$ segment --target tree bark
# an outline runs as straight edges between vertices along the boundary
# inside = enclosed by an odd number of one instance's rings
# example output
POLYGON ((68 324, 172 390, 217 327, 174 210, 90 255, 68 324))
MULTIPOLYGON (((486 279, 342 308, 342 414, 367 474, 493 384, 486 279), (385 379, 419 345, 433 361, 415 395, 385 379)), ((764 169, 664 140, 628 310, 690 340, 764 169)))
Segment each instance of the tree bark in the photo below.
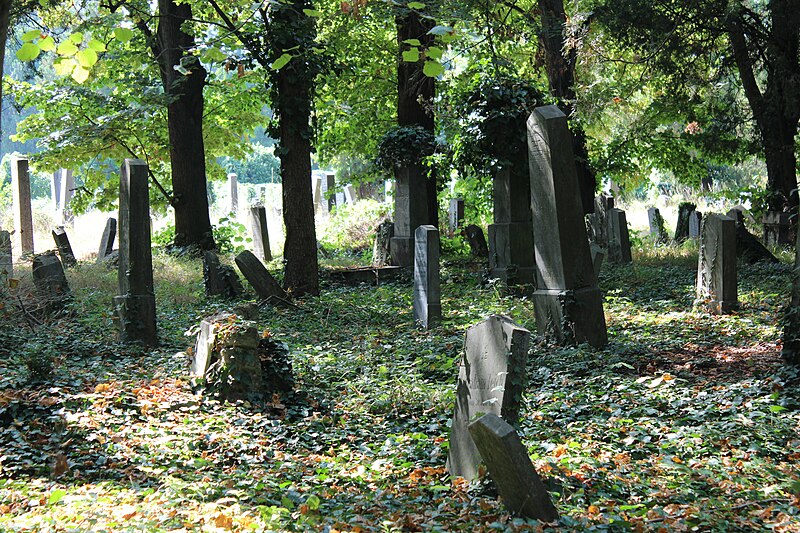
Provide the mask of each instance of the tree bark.
MULTIPOLYGON (((433 111, 433 100, 435 96, 435 79, 425 75, 423 71, 424 59, 414 63, 403 61, 402 52, 406 46, 403 42, 410 39, 420 40, 422 50, 433 45, 436 36, 427 33, 436 25, 433 20, 420 17, 417 12, 412 11, 396 17, 398 52, 398 98, 397 109, 399 126, 420 126, 435 134, 435 125, 433 111)), ((430 168, 426 179, 428 206, 428 223, 438 227, 438 208, 436 175, 434 170, 430 168)))
MULTIPOLYGON (((559 107, 569 118, 574 114, 576 97, 574 86, 576 51, 571 47, 565 56, 564 28, 567 20, 563 0, 539 0, 542 30, 540 41, 543 47, 545 56, 545 67, 551 94, 557 98, 559 107)), ((585 133, 573 125, 570 129, 572 136, 574 154, 579 188, 583 209, 586 214, 594 212, 594 197, 597 184, 595 175, 589 164, 585 133)))
POLYGON ((187 52, 194 48, 194 38, 181 30, 181 25, 192 18, 191 4, 186 3, 176 4, 174 0, 159 0, 160 17, 157 32, 154 53, 159 63, 164 91, 171 99, 168 108, 168 124, 173 195, 172 203, 175 213, 175 246, 195 245, 202 249, 214 249, 214 243, 209 214, 203 133, 202 127, 204 103, 203 92, 207 72, 197 58, 187 52), (174 66, 180 66, 190 71, 186 75, 176 70, 174 66))
POLYGON ((2 139, 2 106, 3 90, 2 83, 4 68, 4 62, 7 40, 10 21, 11 8, 12 0, 0 0, 0 139, 2 139))

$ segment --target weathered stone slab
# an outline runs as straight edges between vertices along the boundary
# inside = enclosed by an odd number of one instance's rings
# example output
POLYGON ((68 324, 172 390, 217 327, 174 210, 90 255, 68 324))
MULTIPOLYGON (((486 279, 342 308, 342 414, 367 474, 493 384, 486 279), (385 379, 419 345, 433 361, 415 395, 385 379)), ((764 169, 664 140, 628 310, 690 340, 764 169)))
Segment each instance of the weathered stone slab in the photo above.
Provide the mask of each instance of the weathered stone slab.
POLYGON ((235 261, 243 275, 254 289, 258 297, 263 300, 267 300, 277 305, 281 305, 281 301, 288 301, 288 295, 273 277, 262 263, 252 252, 246 250, 235 257, 235 261))
POLYGON ((441 320, 441 313, 439 267, 440 245, 439 232, 437 228, 431 225, 421 225, 415 231, 415 255, 413 303, 413 312, 414 320, 426 329, 441 320))
POLYGON ((71 199, 73 198, 75 189, 76 189, 73 171, 69 169, 60 169, 61 176, 60 183, 59 206, 61 218, 61 224, 67 224, 72 225, 74 222, 74 215, 70 207, 71 199))
POLYGON ((221 296, 229 298, 235 298, 241 295, 243 291, 241 283, 233 268, 221 264, 216 254, 211 251, 205 251, 203 257, 203 269, 205 293, 209 296, 221 296))
POLYGON ((59 260, 54 251, 49 251, 42 254, 38 254, 34 255, 32 265, 32 274, 35 287, 36 287, 39 299, 43 301, 47 309, 52 311, 61 309, 69 296, 70 290, 61 261, 59 260))
POLYGON ((486 239, 483 232, 482 228, 476 225, 472 224, 465 227, 464 232, 466 236, 473 256, 480 257, 485 259, 489 257, 489 252, 486 239))
POLYGON ((428 224, 427 197, 427 182, 425 174, 418 164, 395 168, 396 180, 394 198, 394 235, 390 241, 390 247, 392 260, 395 265, 411 267, 414 263, 414 231, 421 225, 428 224))
POLYGON ((152 261, 148 182, 149 180, 147 163, 138 159, 126 159, 121 169, 119 209, 119 249, 118 268, 119 296, 114 298, 115 315, 120 324, 120 341, 144 344, 148 348, 158 345, 152 261))
POLYGON ((325 206, 326 212, 331 213, 337 205, 337 200, 335 190, 336 186, 335 179, 335 174, 329 174, 331 173, 325 175, 324 179, 322 181, 322 189, 323 203, 325 206))
POLYGON ((394 233, 394 224, 388 220, 384 220, 376 229, 376 233, 373 248, 373 258, 372 265, 376 267, 383 267, 389 264, 391 260, 390 243, 394 233))
POLYGON ((590 246, 590 251, 592 259, 593 269, 595 274, 595 278, 598 279, 602 268, 602 264, 604 260, 606 253, 603 248, 596 244, 592 243, 590 246))
POLYGON ((384 266, 380 267, 366 267, 342 269, 338 269, 330 271, 330 279, 351 286, 355 286, 364 283, 371 285, 378 286, 382 283, 400 280, 408 271, 405 267, 393 266, 384 266))
POLYGON ((608 256, 609 262, 619 264, 627 264, 632 262, 631 248, 628 228, 625 211, 617 208, 612 208, 607 211, 608 251, 608 256))
POLYGON ((344 202, 348 205, 353 205, 357 202, 358 198, 356 194, 355 188, 351 185, 346 185, 343 189, 344 202))
POLYGON ((665 227, 665 223, 659 209, 654 207, 648 208, 648 219, 650 231, 650 235, 654 236, 657 244, 663 244, 668 242, 669 238, 665 227))
POLYGON ((702 213, 695 210, 689 216, 689 231, 688 236, 692 239, 700 239, 700 230, 702 219, 702 213))
MULTIPOLYGON (((746 212, 744 206, 736 206, 728 211, 727 216, 735 221, 736 231, 736 253, 738 258, 749 264, 754 264, 758 262, 762 262, 778 263, 779 261, 755 236, 748 231, 745 224, 746 212)), ((747 218, 752 222, 752 217, 747 218)))
POLYGON ((674 241, 677 243, 683 243, 689 236, 689 227, 690 223, 689 221, 691 213, 696 210, 696 205, 689 202, 682 202, 678 207, 678 218, 676 226, 674 241))
POLYGON ((539 233, 536 244, 537 288, 533 297, 537 329, 540 334, 549 334, 558 343, 575 343, 588 342, 596 347, 604 346, 608 341, 602 304, 602 296, 598 288, 587 237, 574 160, 571 148, 571 135, 567 127, 566 117, 555 105, 536 108, 528 120, 528 137, 533 226, 548 229, 539 233))
POLYGON ((527 360, 530 332, 514 323, 509 317, 493 315, 468 329, 466 334, 464 352, 460 363, 455 408, 450 435, 447 468, 452 477, 460 476, 470 480, 477 478, 481 457, 469 433, 468 423, 481 413, 490 413, 500 416, 509 423, 516 423, 519 416, 521 396, 526 384, 525 364, 527 360))
POLYGON ((96 261, 101 262, 112 253, 113 247, 117 232, 117 220, 111 216, 107 220, 101 239, 96 261))
POLYGON ((533 229, 530 200, 531 194, 529 177, 526 169, 512 166, 499 169, 493 176, 493 210, 494 223, 488 227, 490 276, 504 281, 507 285, 524 284, 531 284, 535 282, 536 270, 533 229))
POLYGON ((0 276, 7 278, 13 278, 13 264, 12 245, 10 232, 4 230, 0 230, 0 276))
POLYGON ((12 156, 11 161, 12 188, 13 214, 14 218, 15 238, 20 244, 21 255, 33 253, 34 249, 30 182, 28 158, 12 156))
POLYGON ((791 217, 789 213, 781 212, 771 212, 764 213, 762 220, 764 231, 763 241, 769 246, 774 246, 792 244, 791 235, 791 217))
POLYGON ((594 212, 589 214, 585 215, 587 234, 590 243, 599 246, 602 250, 607 250, 609 246, 609 226, 608 213, 610 209, 613 209, 614 203, 614 197, 602 194, 595 197, 594 206, 594 212))
POLYGON ((77 265, 77 261, 74 255, 68 236, 64 227, 60 225, 51 232, 63 265, 66 268, 77 265))
POLYGON ((253 237, 253 246, 255 255, 259 258, 267 262, 272 260, 266 213, 266 208, 262 205, 256 205, 250 208, 250 224, 253 237))
POLYGON ((718 314, 730 313, 738 308, 736 241, 736 222, 729 217, 716 214, 709 214, 703 220, 701 230, 701 241, 699 255, 697 283, 697 293, 698 303, 705 305, 710 312, 718 314))
POLYGON ((238 191, 238 177, 236 173, 229 173, 227 176, 228 182, 228 186, 230 203, 230 207, 229 212, 234 213, 238 213, 239 198, 238 191))
POLYGON ((552 501, 548 492, 537 473, 523 444, 512 426, 494 414, 486 414, 469 425, 470 433, 506 507, 516 516, 550 522, 555 521, 558 517, 558 512, 552 501))
POLYGON ((314 209, 315 213, 322 209, 322 178, 318 176, 312 176, 312 185, 313 197, 314 209))
POLYGON ((449 203, 448 214, 448 228, 451 236, 455 234, 463 225, 465 204, 463 198, 452 198, 449 203))

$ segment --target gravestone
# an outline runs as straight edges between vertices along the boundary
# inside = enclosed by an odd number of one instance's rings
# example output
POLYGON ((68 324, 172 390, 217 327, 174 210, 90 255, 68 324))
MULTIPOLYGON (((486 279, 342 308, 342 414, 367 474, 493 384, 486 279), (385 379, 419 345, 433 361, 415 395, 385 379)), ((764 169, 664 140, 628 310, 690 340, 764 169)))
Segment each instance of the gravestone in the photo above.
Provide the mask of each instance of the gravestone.
POLYGON ((700 235, 700 229, 702 221, 702 213, 695 210, 689 216, 689 231, 688 236, 692 239, 699 239, 700 235))
POLYGON ((54 251, 49 251, 42 254, 38 254, 34 255, 32 265, 32 274, 34 283, 39 297, 44 303, 46 309, 52 311, 61 309, 69 296, 70 290, 61 261, 59 260, 54 251))
POLYGON ((534 468, 527 451, 513 427, 495 414, 487 414, 469 424, 470 434, 506 507, 516 516, 548 522, 554 522, 558 517, 558 513, 546 488, 534 468))
POLYGON ((243 275, 251 285, 260 299, 269 301, 274 304, 278 304, 288 301, 288 296, 282 288, 269 272, 263 264, 252 252, 246 250, 235 257, 235 261, 243 275))
POLYGON ((715 214, 709 214, 703 220, 701 226, 701 238, 699 254, 697 282, 697 295, 698 303, 705 306, 710 312, 717 314, 726 314, 738 309, 736 241, 736 223, 731 217, 715 214))
POLYGON ((605 250, 598 245, 591 242, 590 247, 590 251, 594 273, 596 279, 598 278, 602 268, 602 264, 605 258, 606 253, 605 250))
POLYGON ((331 213, 337 205, 337 199, 335 191, 336 184, 335 183, 335 174, 328 173, 322 180, 322 186, 321 190, 322 194, 322 201, 325 208, 325 212, 331 213))
POLYGON ((497 170, 493 177, 493 223, 488 228, 490 277, 502 279, 508 285, 535 283, 536 270, 533 227, 530 202, 531 196, 529 177, 525 169, 517 165, 497 170))
POLYGON ((112 253, 117 231, 117 220, 111 216, 107 220, 101 239, 96 261, 101 262, 112 253))
POLYGON ((609 262, 619 264, 627 264, 632 262, 631 248, 628 228, 625 211, 617 208, 611 208, 606 213, 607 217, 608 245, 608 258, 609 262))
POLYGON ((454 198, 450 199, 448 213, 448 225, 450 236, 454 235, 463 225, 465 204, 463 198, 454 198))
POLYGON ((559 343, 567 344, 587 342, 596 348, 607 344, 607 334, 601 294, 597 284, 587 237, 574 160, 571 137, 565 115, 554 105, 536 108, 527 121, 533 227, 547 228, 536 241, 537 288, 533 296, 536 323, 539 333, 551 336, 559 343))
POLYGON ((415 232, 414 280, 413 303, 413 312, 414 320, 426 329, 441 319, 440 283, 439 272, 440 241, 438 229, 431 225, 420 225, 415 232))
POLYGON ((771 211, 764 214, 762 221, 764 229, 764 235, 763 240, 769 246, 775 246, 780 245, 793 244, 791 240, 791 217, 789 213, 771 211))
POLYGON ((241 283, 233 268, 226 265, 222 265, 214 252, 210 251, 205 251, 203 257, 203 270, 205 293, 209 296, 221 296, 229 298, 235 298, 241 295, 243 291, 241 283))
POLYGON ((118 267, 119 295, 114 298, 115 316, 119 322, 121 342, 141 343, 147 347, 158 346, 153 278, 148 183, 149 179, 147 163, 138 159, 125 159, 120 175, 119 222, 119 244, 118 267))
POLYGON ((459 367, 456 401, 449 440, 448 471, 452 477, 460 476, 470 480, 477 478, 481 457, 469 433, 468 424, 481 413, 490 413, 500 416, 509 423, 516 423, 519 416, 521 396, 526 384, 525 368, 527 360, 530 332, 516 324, 508 317, 493 315, 468 329, 465 337, 464 350, 459 367))
POLYGON ((674 241, 677 243, 683 243, 689 236, 690 214, 696 210, 696 205, 689 202, 682 202, 678 207, 678 218, 676 226, 674 241))
POLYGON ((236 173, 229 173, 227 176, 228 182, 228 186, 230 202, 230 207, 229 212, 234 213, 238 213, 238 177, 236 173))
POLYGON ((0 230, 0 275, 4 275, 6 279, 13 277, 13 264, 12 245, 10 232, 4 230, 0 230))
POLYGON ((384 220, 376 229, 376 233, 373 248, 373 255, 372 266, 381 267, 388 265, 391 259, 390 252, 390 242, 394 232, 394 224, 388 220, 384 220))
POLYGON ((665 227, 665 223, 659 209, 654 207, 648 208, 648 218, 650 233, 650 235, 654 237, 657 244, 665 244, 669 239, 665 227))
MULTIPOLYGON (((746 209, 742 206, 736 206, 728 211, 726 216, 734 220, 736 228, 736 256, 749 264, 753 264, 764 261, 774 263, 779 263, 779 261, 756 237, 747 230, 745 223, 745 215, 746 209)), ((751 221, 753 217, 749 217, 751 221)))
POLYGON ((266 208, 262 205, 256 205, 250 208, 250 224, 253 237, 253 245, 255 254, 258 258, 268 262, 272 260, 266 214, 266 208))
POLYGON ((486 240, 482 228, 473 224, 465 227, 464 232, 468 241, 472 255, 478 257, 485 259, 489 257, 489 252, 486 240))
POLYGON ((63 226, 60 226, 52 230, 52 235, 59 253, 63 266, 66 268, 77 265, 77 261, 75 257, 67 234, 63 226))
POLYGON ((319 211, 322 207, 322 177, 312 175, 312 185, 313 197, 314 209, 315 213, 319 211))
POLYGON ((70 202, 74 195, 75 186, 75 182, 72 170, 66 169, 60 169, 60 187, 59 202, 60 220, 61 224, 74 224, 74 215, 70 207, 70 202))
POLYGON ((348 205, 354 205, 357 201, 356 191, 352 185, 346 185, 343 190, 344 201, 348 205))
POLYGON ((392 260, 396 265, 410 267, 414 265, 414 232, 418 226, 429 224, 428 216, 427 195, 427 180, 423 169, 418 165, 409 165, 395 168, 396 181, 394 199, 394 235, 390 241, 390 248, 392 260))
POLYGON ((609 246, 610 231, 609 222, 609 211, 614 208, 614 197, 602 194, 595 197, 594 206, 594 212, 589 214, 585 215, 587 231, 587 235, 589 242, 599 246, 602 250, 607 250, 609 246))
POLYGON ((13 209, 15 236, 20 244, 21 255, 34 252, 30 181, 28 158, 12 156, 11 162, 13 209))
POLYGON ((53 210, 56 214, 56 221, 61 220, 61 181, 61 171, 60 169, 53 172, 51 183, 51 199, 53 207, 53 210))

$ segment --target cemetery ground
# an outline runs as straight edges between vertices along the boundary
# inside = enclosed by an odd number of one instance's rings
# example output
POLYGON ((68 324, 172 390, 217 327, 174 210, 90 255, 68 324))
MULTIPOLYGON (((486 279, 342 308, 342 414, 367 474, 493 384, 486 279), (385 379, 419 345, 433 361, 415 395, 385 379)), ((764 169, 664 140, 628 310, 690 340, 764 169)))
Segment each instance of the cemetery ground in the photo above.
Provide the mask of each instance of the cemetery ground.
POLYGON ((781 265, 739 265, 739 311, 716 317, 694 308, 697 244, 658 247, 637 241, 633 265, 604 265, 600 278, 610 342, 606 348, 550 346, 538 337, 532 338, 519 432, 562 517, 556 525, 509 517, 488 481, 470 484, 450 477, 444 471, 457 370, 465 330, 489 314, 502 313, 534 332, 533 307, 524 293, 481 282, 482 264, 467 258, 442 257, 442 323, 426 332, 413 325, 410 281, 348 288, 324 277, 322 296, 296 301, 297 307, 261 307, 256 320, 260 330, 289 347, 299 393, 258 402, 221 402, 192 390, 186 351, 201 318, 236 304, 204 296, 200 260, 154 254, 160 348, 149 352, 116 343, 110 302, 117 285, 117 271, 85 261, 67 272, 73 295, 64 314, 35 320, 20 309, 30 282, 24 278, 15 290, 22 300, 7 298, 0 323, 0 530, 17 531, 325 531, 708 531, 800 531, 800 372, 780 362, 780 309, 789 299, 790 253, 784 252, 781 265))

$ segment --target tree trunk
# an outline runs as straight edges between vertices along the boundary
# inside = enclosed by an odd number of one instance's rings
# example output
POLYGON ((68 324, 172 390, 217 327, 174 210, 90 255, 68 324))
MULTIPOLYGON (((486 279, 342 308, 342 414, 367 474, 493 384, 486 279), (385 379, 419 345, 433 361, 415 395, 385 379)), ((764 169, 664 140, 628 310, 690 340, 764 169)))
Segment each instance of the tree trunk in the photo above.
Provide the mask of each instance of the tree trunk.
POLYGON ((4 60, 6 48, 9 26, 12 0, 0 0, 0 143, 3 135, 2 128, 2 100, 3 96, 2 83, 4 68, 4 60))
MULTIPOLYGON (((418 125, 435 134, 435 125, 433 111, 433 101, 435 94, 435 79, 425 75, 423 71, 424 59, 414 63, 403 61, 402 52, 407 46, 403 42, 410 39, 420 40, 422 50, 433 45, 436 36, 428 33, 436 24, 433 20, 421 18, 417 12, 411 11, 396 18, 398 49, 398 100, 397 109, 399 126, 409 126, 418 125)), ((438 227, 438 208, 436 174, 432 168, 427 175, 428 223, 438 227)))
POLYGON ((792 280, 791 301, 784 318, 784 327, 782 343, 782 357, 787 363, 795 365, 800 365, 800 230, 796 230, 796 235, 794 267, 792 274, 792 280))
POLYGON ((157 32, 158 58, 165 93, 175 99, 168 105, 168 124, 173 195, 172 205, 175 211, 175 246, 195 245, 202 249, 213 249, 214 243, 209 214, 203 133, 202 127, 204 103, 203 94, 207 72, 197 58, 187 52, 194 48, 194 38, 181 30, 181 25, 192 18, 191 6, 187 2, 179 5, 173 0, 159 0, 160 19, 157 32), (175 65, 188 70, 188 74, 175 71, 175 65))
MULTIPOLYGON (((575 48, 570 48, 566 56, 564 52, 564 27, 567 20, 563 0, 539 0, 541 15, 542 32, 540 38, 545 54, 545 65, 550 91, 559 101, 558 105, 570 119, 574 113, 576 96, 574 89, 574 78, 576 59, 575 48)), ((571 126, 571 130, 576 168, 579 188, 583 209, 586 214, 594 212, 594 197, 597 184, 595 175, 589 163, 585 134, 581 129, 571 126)))

